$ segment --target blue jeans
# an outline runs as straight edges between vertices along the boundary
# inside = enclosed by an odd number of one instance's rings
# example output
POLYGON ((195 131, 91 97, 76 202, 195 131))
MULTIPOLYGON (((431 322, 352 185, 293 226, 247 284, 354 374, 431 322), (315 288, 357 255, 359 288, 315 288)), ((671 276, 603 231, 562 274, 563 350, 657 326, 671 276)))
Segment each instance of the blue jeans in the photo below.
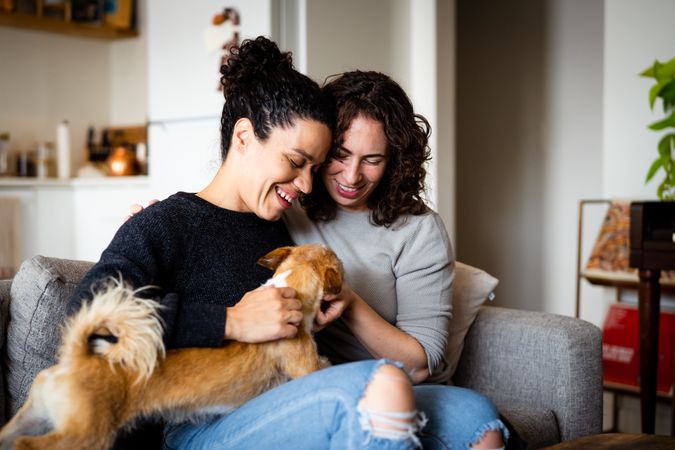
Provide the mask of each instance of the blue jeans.
POLYGON ((476 442, 488 430, 501 430, 506 440, 508 432, 498 417, 495 408, 484 396, 464 388, 435 385, 423 385, 414 387, 418 410, 423 412, 429 418, 422 431, 418 433, 419 438, 391 439, 372 435, 361 426, 357 406, 369 381, 379 366, 385 362, 370 360, 334 366, 284 384, 253 399, 226 415, 196 423, 187 422, 168 425, 165 430, 165 450, 198 449, 250 449, 299 450, 372 448, 377 449, 410 449, 418 447, 420 440, 424 449, 463 449, 476 442))

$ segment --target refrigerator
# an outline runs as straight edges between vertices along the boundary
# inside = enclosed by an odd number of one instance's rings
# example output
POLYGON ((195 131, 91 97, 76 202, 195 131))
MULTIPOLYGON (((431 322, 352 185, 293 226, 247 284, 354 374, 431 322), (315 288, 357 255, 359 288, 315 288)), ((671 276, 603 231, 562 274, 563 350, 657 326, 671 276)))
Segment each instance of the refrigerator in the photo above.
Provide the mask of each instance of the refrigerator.
POLYGON ((240 40, 261 35, 272 36, 274 0, 230 0, 226 1, 198 0, 187 2, 176 0, 147 0, 146 9, 148 91, 148 125, 149 175, 151 191, 160 199, 179 191, 196 192, 206 186, 220 166, 220 116, 224 99, 219 89, 220 69, 223 53, 218 44, 236 31, 240 40), (219 25, 213 25, 214 17, 224 12, 226 8, 232 8, 238 14, 239 24, 234 27, 231 20, 219 25))

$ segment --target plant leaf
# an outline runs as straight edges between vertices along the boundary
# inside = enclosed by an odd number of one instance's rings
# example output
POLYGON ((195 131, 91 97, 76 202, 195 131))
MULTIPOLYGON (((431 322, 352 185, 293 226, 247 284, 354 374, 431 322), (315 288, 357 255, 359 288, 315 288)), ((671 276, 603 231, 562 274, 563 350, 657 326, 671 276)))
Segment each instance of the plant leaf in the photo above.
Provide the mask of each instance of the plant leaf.
POLYGON ((662 137, 658 144, 658 150, 660 157, 664 157, 669 158, 671 157, 671 149, 675 142, 675 134, 671 133, 666 135, 662 137))
POLYGON ((665 81, 660 81, 653 85, 651 89, 650 88, 649 98, 650 108, 653 109, 654 105, 655 102, 661 92, 662 89, 668 85, 670 80, 663 80, 665 81))
POLYGON ((675 77, 668 82, 660 92, 659 95, 663 100, 664 105, 663 105, 666 110, 672 109, 675 104, 675 77))
POLYGON ((640 76, 642 76, 652 78, 657 78, 655 77, 656 69, 657 65, 661 65, 660 64, 656 59, 653 64, 642 72, 641 71, 640 76))
POLYGON ((668 127, 674 127, 675 129, 675 111, 672 111, 674 112, 670 114, 671 115, 660 121, 658 121, 649 125, 649 128, 653 130, 660 130, 664 129, 668 127))
POLYGON ((660 200, 665 202, 664 193, 666 186, 666 179, 664 179, 664 181, 658 186, 657 191, 657 195, 659 199, 660 200))
POLYGON ((664 80, 668 80, 672 79, 675 75, 675 57, 664 64, 660 64, 657 68, 655 66, 655 75, 656 79, 660 81, 664 80))
POLYGON ((645 184, 647 184, 654 176, 657 172, 662 166, 663 162, 661 158, 657 158, 652 164, 649 169, 645 180, 645 184))

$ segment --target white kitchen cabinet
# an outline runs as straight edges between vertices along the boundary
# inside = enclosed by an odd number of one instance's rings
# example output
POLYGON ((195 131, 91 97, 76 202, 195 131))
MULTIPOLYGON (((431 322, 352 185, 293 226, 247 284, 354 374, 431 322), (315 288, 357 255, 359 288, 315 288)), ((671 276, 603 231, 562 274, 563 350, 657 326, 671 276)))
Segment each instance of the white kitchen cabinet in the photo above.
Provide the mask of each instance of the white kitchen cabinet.
POLYGON ((148 177, 124 177, 115 178, 68 180, 69 181, 0 178, 0 196, 15 197, 20 199, 23 242, 21 259, 24 260, 38 254, 66 258, 96 261, 124 220, 132 203, 146 202, 151 196, 148 177))

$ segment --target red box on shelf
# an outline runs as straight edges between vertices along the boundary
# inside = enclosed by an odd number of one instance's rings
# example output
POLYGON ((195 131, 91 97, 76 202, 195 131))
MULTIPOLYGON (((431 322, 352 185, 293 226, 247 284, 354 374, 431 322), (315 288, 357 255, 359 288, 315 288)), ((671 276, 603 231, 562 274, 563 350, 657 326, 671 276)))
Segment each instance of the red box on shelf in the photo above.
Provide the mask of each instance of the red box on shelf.
MULTIPOLYGON (((637 306, 618 303, 611 305, 604 322, 603 331, 603 358, 604 380, 606 382, 630 386, 635 388, 639 387, 639 339, 638 328, 639 320, 637 306)), ((673 334, 675 327, 675 312, 667 311, 661 311, 660 315, 659 336, 659 356, 657 374, 657 393, 668 394, 672 393, 673 351, 673 334)))

